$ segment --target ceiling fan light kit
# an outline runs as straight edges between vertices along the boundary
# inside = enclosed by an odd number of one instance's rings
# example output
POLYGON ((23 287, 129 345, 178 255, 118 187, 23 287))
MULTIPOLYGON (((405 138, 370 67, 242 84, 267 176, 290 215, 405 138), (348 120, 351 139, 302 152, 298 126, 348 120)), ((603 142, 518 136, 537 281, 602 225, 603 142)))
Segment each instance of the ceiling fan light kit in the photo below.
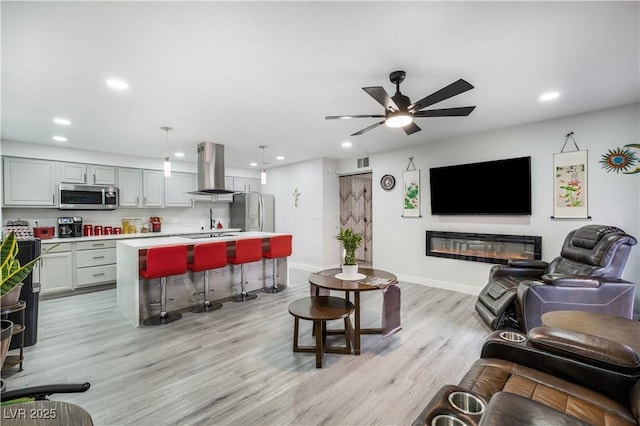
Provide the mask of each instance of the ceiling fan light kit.
POLYGON ((396 93, 391 97, 382 86, 364 87, 364 91, 385 108, 384 115, 356 115, 326 116, 325 119, 377 118, 383 118, 383 120, 352 134, 351 136, 360 135, 383 124, 391 128, 402 128, 408 136, 422 129, 414 123, 414 118, 434 117, 467 116, 474 110, 476 106, 427 110, 423 109, 474 88, 471 84, 464 80, 460 79, 414 103, 406 96, 400 92, 400 85, 404 80, 406 75, 405 71, 395 71, 390 74, 389 79, 396 87, 396 93))
POLYGON ((404 127, 412 123, 413 119, 411 115, 401 112, 393 113, 389 114, 385 121, 385 126, 392 128, 397 128, 404 127))

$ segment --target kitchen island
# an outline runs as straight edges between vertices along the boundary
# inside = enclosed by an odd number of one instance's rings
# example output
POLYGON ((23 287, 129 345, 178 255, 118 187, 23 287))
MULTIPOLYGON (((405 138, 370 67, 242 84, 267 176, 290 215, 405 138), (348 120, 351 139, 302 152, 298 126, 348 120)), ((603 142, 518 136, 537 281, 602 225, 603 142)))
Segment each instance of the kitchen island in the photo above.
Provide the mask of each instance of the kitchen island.
MULTIPOLYGON (((120 310, 135 327, 139 327, 141 320, 153 314, 159 307, 150 305, 160 300, 160 279, 146 280, 139 276, 139 271, 146 266, 146 250, 153 247, 180 245, 187 245, 188 261, 192 261, 193 245, 206 242, 227 242, 227 255, 233 255, 235 248, 235 242, 241 239, 256 238, 263 238, 263 248, 268 247, 270 237, 278 235, 287 235, 280 233, 256 232, 241 232, 233 234, 212 237, 199 235, 190 238, 177 236, 119 240, 116 247, 117 271, 117 303, 120 310)), ((187 271, 184 275, 167 277, 167 310, 172 311, 188 309, 202 302, 204 273, 187 271)), ((226 301, 233 295, 240 293, 240 266, 229 265, 225 267, 209 271, 209 288, 215 292, 209 295, 211 300, 226 301)), ((271 280, 265 281, 265 277, 272 274, 271 261, 264 260, 246 264, 247 291, 255 291, 271 285, 271 280)), ((279 283, 288 286, 289 277, 287 257, 276 260, 279 283)))

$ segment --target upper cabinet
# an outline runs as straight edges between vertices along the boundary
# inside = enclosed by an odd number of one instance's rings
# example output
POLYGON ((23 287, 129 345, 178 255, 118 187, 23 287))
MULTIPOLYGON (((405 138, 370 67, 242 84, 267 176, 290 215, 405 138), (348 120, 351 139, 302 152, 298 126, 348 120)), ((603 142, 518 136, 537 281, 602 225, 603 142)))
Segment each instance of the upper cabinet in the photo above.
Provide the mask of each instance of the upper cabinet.
POLYGON ((88 184, 105 185, 111 185, 116 186, 116 179, 117 173, 115 167, 94 165, 88 165, 88 184))
POLYGON ((191 207, 193 204, 194 196, 189 193, 195 191, 195 175, 190 173, 173 172, 171 176, 172 177, 164 178, 165 192, 164 194, 165 198, 164 203, 166 207, 191 207))
POLYGON ((120 202, 120 207, 164 207, 164 175, 162 171, 133 169, 127 168, 118 168, 118 175, 120 202))
MULTIPOLYGON (((249 191, 258 192, 261 190, 261 186, 260 179, 240 177, 229 177, 225 179, 225 185, 226 185, 230 185, 233 190, 239 192, 251 192, 249 191), (232 179, 232 182, 227 182, 227 179, 232 179)), ((227 186, 228 190, 229 186, 227 186)))
POLYGON ((62 183, 93 184, 98 185, 116 185, 116 168, 111 166, 89 165, 78 163, 71 163, 59 162, 57 165, 58 180, 62 183))
POLYGON ((38 160, 23 158, 12 158, 8 157, 3 159, 3 205, 10 207, 57 207, 57 198, 56 163, 52 161, 38 160))

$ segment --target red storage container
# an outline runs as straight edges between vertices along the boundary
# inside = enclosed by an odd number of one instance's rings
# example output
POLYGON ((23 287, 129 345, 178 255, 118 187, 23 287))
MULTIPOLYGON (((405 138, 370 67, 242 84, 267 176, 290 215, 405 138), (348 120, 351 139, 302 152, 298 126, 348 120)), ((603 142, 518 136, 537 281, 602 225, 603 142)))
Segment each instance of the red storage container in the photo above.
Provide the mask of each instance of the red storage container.
POLYGON ((49 239, 54 238, 55 231, 55 227, 51 226, 52 227, 34 227, 33 229, 35 238, 44 239, 49 239))

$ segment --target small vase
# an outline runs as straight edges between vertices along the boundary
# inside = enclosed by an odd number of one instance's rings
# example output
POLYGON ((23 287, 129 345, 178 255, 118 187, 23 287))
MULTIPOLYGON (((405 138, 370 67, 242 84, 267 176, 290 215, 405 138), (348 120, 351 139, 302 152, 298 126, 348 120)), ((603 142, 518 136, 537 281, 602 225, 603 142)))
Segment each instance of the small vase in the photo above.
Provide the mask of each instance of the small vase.
POLYGON ((358 273, 358 265, 344 265, 343 263, 342 268, 342 272, 345 277, 356 277, 358 273))
POLYGON ((17 304, 20 298, 20 294, 23 283, 19 283, 10 291, 0 298, 0 306, 4 307, 11 306, 17 304))

